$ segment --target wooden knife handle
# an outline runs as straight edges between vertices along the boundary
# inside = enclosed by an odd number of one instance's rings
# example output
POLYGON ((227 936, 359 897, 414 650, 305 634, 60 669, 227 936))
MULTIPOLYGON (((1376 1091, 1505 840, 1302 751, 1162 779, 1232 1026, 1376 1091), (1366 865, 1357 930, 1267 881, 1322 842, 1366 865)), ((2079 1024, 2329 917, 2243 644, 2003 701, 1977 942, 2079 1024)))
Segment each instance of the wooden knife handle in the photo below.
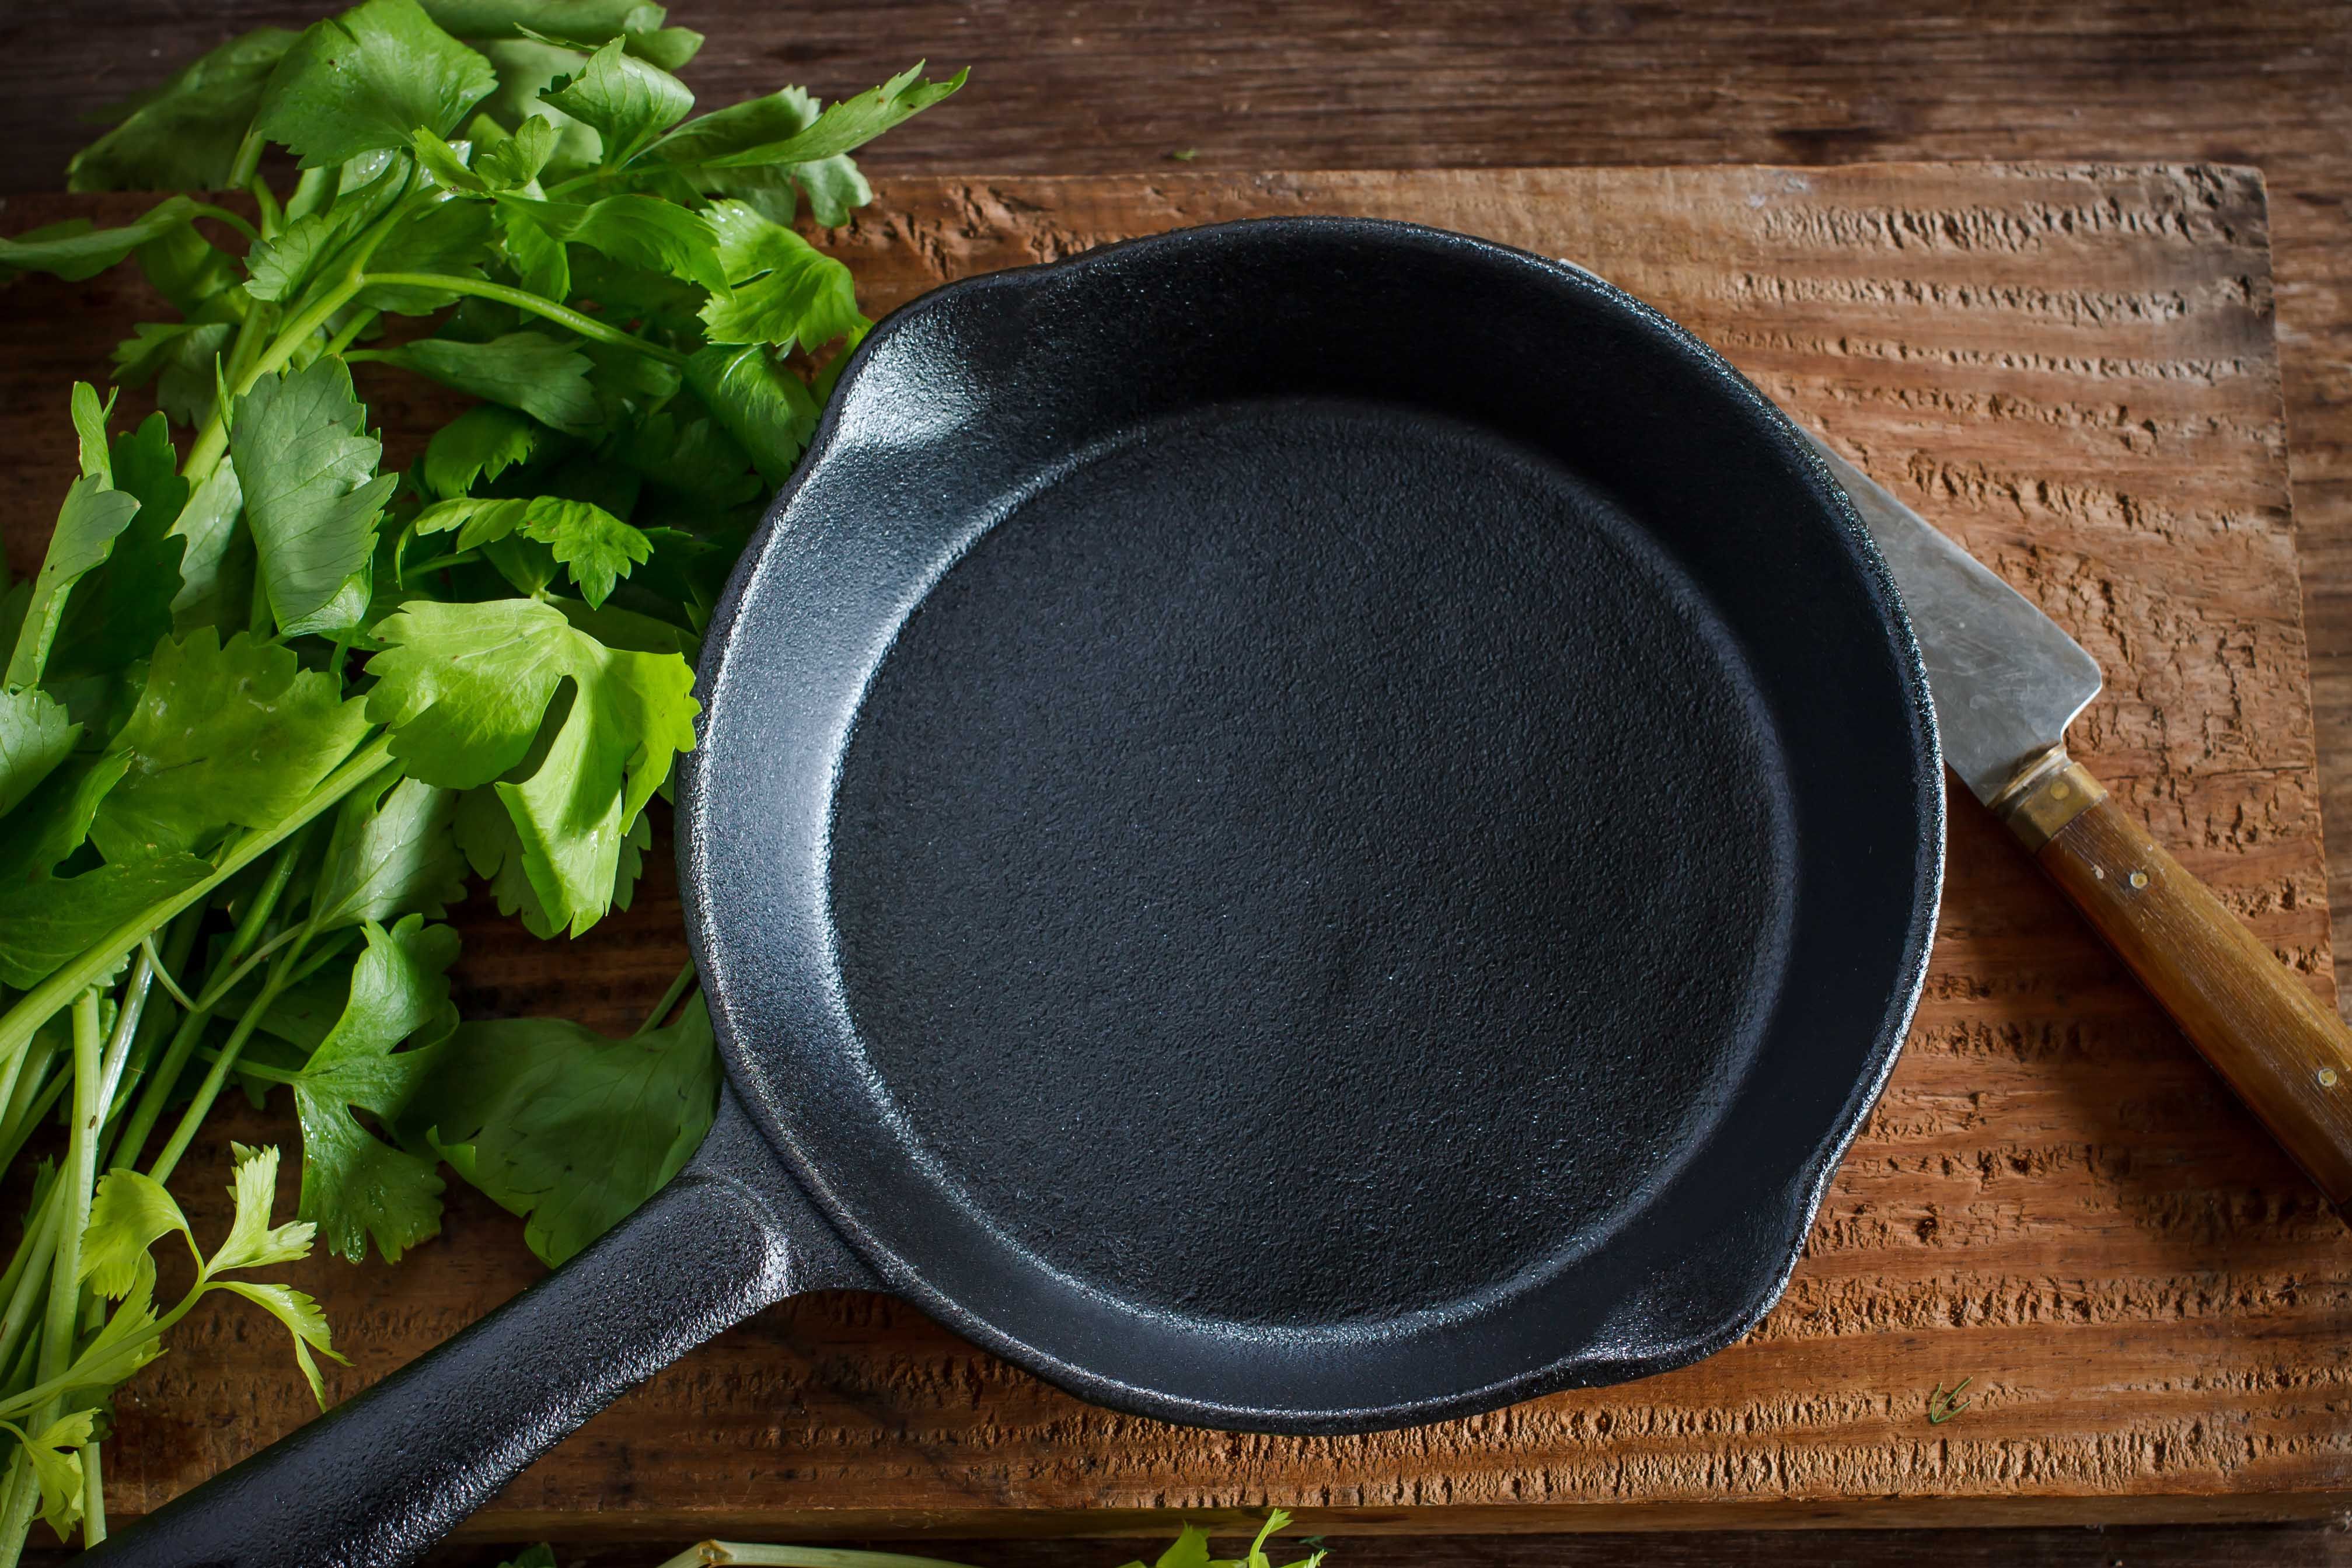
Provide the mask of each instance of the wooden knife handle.
POLYGON ((2081 766, 2056 749, 2027 768, 1993 805, 2051 875, 2210 1062, 2348 1220, 2352 1220, 2352 1031, 2207 888, 2181 867, 2081 766))

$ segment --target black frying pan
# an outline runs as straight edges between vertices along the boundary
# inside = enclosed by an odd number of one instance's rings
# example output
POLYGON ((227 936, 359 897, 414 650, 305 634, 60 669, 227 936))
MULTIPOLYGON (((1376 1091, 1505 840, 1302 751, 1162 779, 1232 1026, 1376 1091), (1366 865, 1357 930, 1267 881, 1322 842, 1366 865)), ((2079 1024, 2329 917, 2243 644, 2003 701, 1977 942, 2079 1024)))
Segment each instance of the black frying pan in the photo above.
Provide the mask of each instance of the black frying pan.
POLYGON ((1391 1428, 1680 1366, 1732 1343, 1779 1295, 1829 1173, 1885 1076, 1920 986, 1941 873, 1942 781, 1924 676, 1892 586, 1843 496, 1770 404, 1711 351, 1642 304, 1577 271, 1472 239, 1399 225, 1298 218, 1179 233, 944 288, 892 317, 866 344, 713 623, 700 673, 706 723, 679 810, 685 904, 731 1082, 707 1145, 684 1174, 598 1245, 447 1345, 100 1549, 109 1563, 392 1563, 410 1559, 615 1394, 760 1307, 812 1289, 881 1289, 1087 1400, 1176 1422, 1292 1433, 1391 1428))

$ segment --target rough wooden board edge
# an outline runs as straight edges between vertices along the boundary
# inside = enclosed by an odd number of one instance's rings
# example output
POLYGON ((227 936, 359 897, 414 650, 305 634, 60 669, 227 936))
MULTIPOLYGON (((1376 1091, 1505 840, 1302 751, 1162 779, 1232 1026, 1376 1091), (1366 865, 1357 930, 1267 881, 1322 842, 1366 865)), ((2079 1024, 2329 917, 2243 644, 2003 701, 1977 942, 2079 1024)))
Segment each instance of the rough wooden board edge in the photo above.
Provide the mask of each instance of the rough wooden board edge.
MULTIPOLYGON (((2263 1495, 2149 1494, 2117 1498, 2066 1496, 1951 1500, 1906 1496, 1808 1503, 1472 1506, 1373 1510, 1288 1508, 1296 1521, 1290 1533, 1507 1535, 1721 1531, 2273 1523, 2339 1519, 2352 1509, 2352 1490, 2263 1495)), ((474 1516, 452 1533, 451 1542, 544 1540, 553 1542, 687 1542, 694 1539, 841 1541, 917 1537, 1123 1539, 1166 1536, 1176 1518, 1223 1533, 1251 1534, 1264 1519, 1264 1509, 788 1511, 725 1516, 677 1509, 598 1512, 492 1509, 474 1516)))

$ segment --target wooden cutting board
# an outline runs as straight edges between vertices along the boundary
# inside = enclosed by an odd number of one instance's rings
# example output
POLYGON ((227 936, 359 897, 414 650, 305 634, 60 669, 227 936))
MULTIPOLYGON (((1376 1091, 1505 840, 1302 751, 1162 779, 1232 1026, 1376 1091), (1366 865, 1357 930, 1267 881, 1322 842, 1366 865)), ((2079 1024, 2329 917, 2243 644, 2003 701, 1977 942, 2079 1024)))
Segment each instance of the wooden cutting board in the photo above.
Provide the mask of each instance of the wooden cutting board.
MULTIPOLYGON (((961 1535, 1164 1529, 1139 1511, 1294 1508, 1318 1526, 1461 1531, 1709 1525, 2263 1518, 2320 1514, 2352 1501, 2352 1238, 1985 813, 1965 796, 1953 806, 1943 919, 1918 1021, 1889 1086, 1835 1180, 1786 1299, 1745 1342, 1682 1373, 1414 1431, 1346 1438, 1275 1438, 1190 1431, 1095 1410, 974 1351, 895 1301, 848 1293, 793 1301, 730 1333, 631 1396, 523 1477, 468 1529, 501 1538, 815 1537, 935 1528, 961 1535), (1926 1418, 1930 1390, 1969 1376, 1971 1406, 1943 1426, 1926 1418)), ((1323 211, 1418 219, 1580 261, 1663 308, 2045 608, 2100 659, 2109 687, 2073 732, 2075 753, 2326 996, 2330 937, 2260 175, 2234 168, 1885 164, 1847 168, 900 179, 834 245, 854 263, 871 308, 965 274, 1056 257, 1118 236, 1258 214, 1323 211)), ((308 1403, 275 1327, 229 1309, 188 1324, 123 1401, 108 1493, 118 1516, 146 1510, 299 1423, 308 1403)), ((10 564, 27 568, 71 466, 63 397, 143 308, 138 287, 109 277, 77 286, 26 279, 0 297, 0 490, 10 564)), ((444 1237, 393 1270, 316 1260, 300 1270, 356 1364, 332 1382, 346 1394, 461 1327, 535 1276, 510 1218, 457 1193, 444 1237)), ((683 959, 674 894, 656 876, 631 914, 566 946, 530 943, 469 904, 465 977, 473 1010, 557 1011, 627 1030, 683 959)), ((202 1230, 223 1222, 224 1143, 294 1137, 284 1106, 223 1116, 180 1184, 202 1230)), ((390 375, 362 383, 397 454, 445 404, 390 375)), ((0 229, 139 209, 119 197, 11 201, 0 229)), ((1183 1157, 1180 1148, 1105 1149, 1104 1162, 1183 1157)))

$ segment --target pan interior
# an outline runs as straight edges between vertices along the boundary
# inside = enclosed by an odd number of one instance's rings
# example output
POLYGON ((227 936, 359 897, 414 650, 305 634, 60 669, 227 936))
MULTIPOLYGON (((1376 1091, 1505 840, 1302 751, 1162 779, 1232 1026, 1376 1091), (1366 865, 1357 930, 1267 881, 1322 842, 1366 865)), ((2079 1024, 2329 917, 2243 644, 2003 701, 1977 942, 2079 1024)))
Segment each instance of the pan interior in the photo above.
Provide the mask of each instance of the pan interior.
POLYGON ((1127 1310, 1297 1335, 1453 1310, 1558 1276, 1658 1188, 1737 1092, 1778 997, 1796 884, 1790 781, 1771 717, 1733 635, 1643 523, 1559 463, 1484 430, 1404 407, 1317 398, 1215 404, 1144 424, 1029 495, 934 582, 871 677, 837 773, 828 853, 833 955, 874 1113, 905 1161, 988 1233, 1087 1294, 1127 1310))

